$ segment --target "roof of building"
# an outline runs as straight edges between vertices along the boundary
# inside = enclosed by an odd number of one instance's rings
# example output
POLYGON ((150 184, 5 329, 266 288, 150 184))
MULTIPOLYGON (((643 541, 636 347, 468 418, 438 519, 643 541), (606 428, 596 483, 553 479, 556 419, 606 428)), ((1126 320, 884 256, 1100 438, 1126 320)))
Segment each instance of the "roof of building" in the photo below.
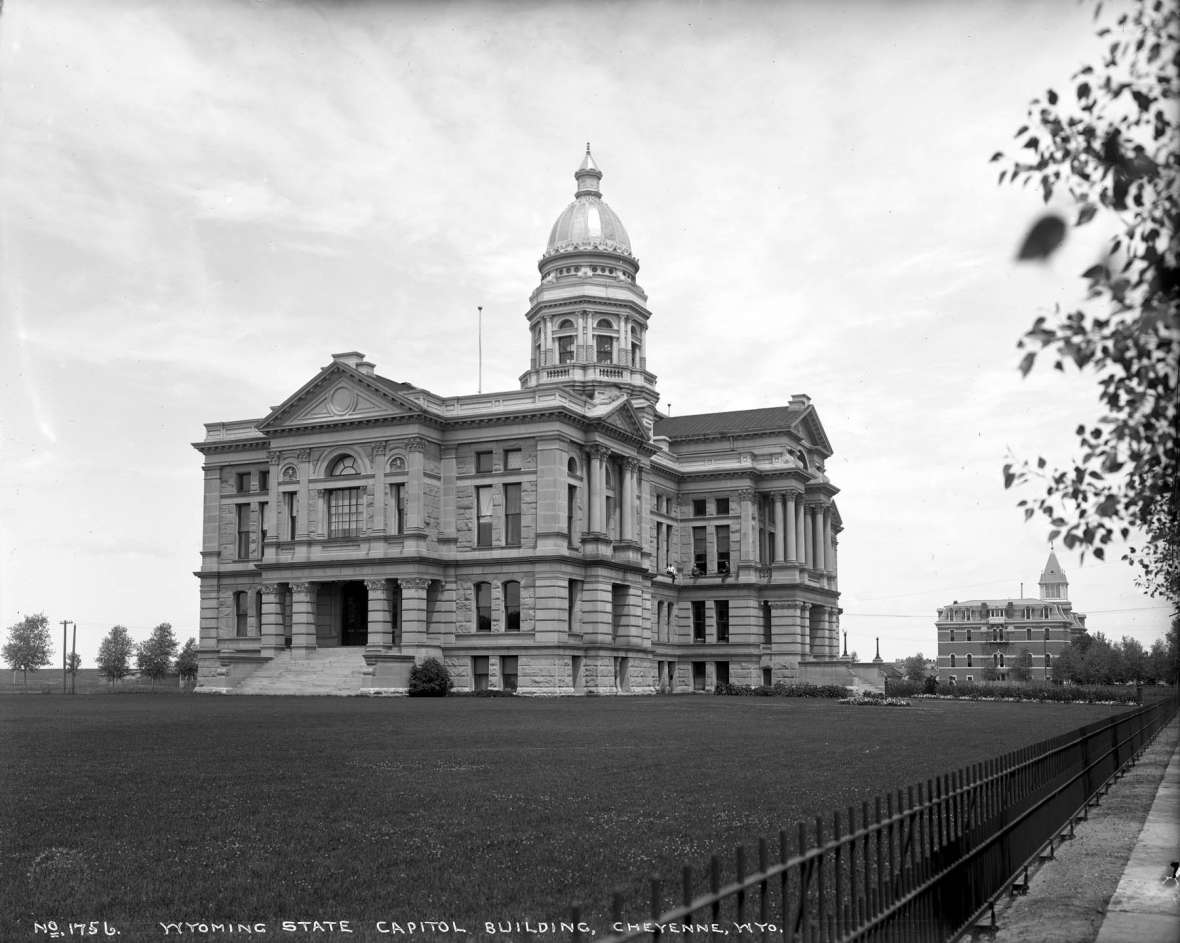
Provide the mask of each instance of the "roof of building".
POLYGON ((791 405, 734 411, 707 413, 657 419, 654 425, 654 434, 672 439, 697 436, 737 434, 748 434, 762 432, 780 432, 793 427, 807 407, 799 405, 791 405))
POLYGON ((617 214, 602 200, 598 182, 602 175, 591 155, 588 143, 586 154, 575 175, 577 186, 575 200, 564 209, 553 225, 545 252, 545 256, 560 252, 591 248, 631 255, 631 245, 625 229, 617 214))
POLYGON ((1053 550, 1051 549, 1046 563, 1040 577, 1040 583, 1048 583, 1065 582, 1067 581, 1063 570, 1053 550))

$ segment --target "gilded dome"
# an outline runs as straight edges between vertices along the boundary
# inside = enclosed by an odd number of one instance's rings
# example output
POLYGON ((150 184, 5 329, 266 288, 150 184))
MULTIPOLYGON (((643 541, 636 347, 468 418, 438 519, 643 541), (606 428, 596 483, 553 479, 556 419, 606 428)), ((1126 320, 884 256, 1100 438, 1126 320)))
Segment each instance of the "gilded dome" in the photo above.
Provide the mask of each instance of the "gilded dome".
POLYGON ((593 160, 588 144, 585 156, 574 176, 578 185, 574 200, 558 217, 552 228, 544 256, 580 249, 598 249, 631 256, 631 247, 629 238, 619 216, 602 200, 598 184, 603 174, 593 160))

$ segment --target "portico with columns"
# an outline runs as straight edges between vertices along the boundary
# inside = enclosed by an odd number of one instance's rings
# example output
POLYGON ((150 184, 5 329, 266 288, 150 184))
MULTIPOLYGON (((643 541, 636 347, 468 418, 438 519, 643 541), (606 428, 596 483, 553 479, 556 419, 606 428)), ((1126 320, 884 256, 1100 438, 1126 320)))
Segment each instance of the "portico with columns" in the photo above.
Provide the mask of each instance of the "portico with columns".
POLYGON ((574 198, 553 223, 524 316, 530 351, 518 390, 445 397, 384 375, 358 350, 338 353, 285 400, 259 418, 208 423, 197 449, 203 454, 204 524, 201 558, 201 690, 246 693, 312 685, 318 670, 344 693, 404 694, 412 666, 432 656, 444 662, 459 689, 501 688, 539 695, 686 693, 725 683, 801 682, 821 668, 826 679, 840 667, 836 542, 843 526, 824 464, 833 451, 809 397, 799 394, 777 407, 671 416, 661 412, 648 333, 653 318, 627 231, 601 194, 602 173, 588 147, 575 173, 574 198))

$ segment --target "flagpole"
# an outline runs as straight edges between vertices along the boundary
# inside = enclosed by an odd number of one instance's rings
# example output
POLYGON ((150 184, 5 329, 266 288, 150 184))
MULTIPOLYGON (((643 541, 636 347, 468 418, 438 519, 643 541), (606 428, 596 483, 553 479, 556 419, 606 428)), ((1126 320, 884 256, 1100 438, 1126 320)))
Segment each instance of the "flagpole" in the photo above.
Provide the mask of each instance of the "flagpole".
POLYGON ((482 393, 482 306, 478 306, 478 329, 477 333, 478 339, 477 344, 478 370, 477 393, 482 393))

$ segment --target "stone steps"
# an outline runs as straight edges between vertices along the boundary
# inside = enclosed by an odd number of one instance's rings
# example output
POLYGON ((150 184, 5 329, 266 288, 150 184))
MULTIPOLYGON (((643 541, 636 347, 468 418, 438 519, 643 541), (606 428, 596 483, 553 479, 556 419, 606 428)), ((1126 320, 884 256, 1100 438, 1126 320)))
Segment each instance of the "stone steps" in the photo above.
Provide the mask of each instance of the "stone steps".
POLYGON ((316 651, 307 655, 284 653, 260 668, 233 690, 235 694, 344 696, 360 694, 365 665, 361 649, 351 648, 316 651))

